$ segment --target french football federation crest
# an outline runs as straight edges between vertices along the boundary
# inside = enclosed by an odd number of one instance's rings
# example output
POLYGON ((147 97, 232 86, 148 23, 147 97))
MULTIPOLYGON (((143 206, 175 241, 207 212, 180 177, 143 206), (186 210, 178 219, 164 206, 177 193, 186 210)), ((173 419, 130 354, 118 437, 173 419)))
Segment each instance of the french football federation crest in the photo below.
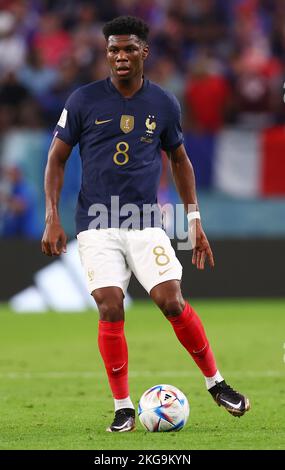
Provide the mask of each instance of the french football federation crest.
POLYGON ((120 123, 120 127, 123 132, 127 134, 127 133, 131 132, 134 128, 134 116, 126 115, 122 115, 121 118, 120 123))
POLYGON ((92 282, 94 279, 95 273, 94 275, 94 270, 89 268, 88 271, 88 277, 90 282, 92 282))
POLYGON ((156 122, 153 120, 152 122, 151 120, 154 119, 154 116, 149 115, 145 122, 147 129, 146 133, 149 134, 153 134, 153 132, 156 128, 156 122))

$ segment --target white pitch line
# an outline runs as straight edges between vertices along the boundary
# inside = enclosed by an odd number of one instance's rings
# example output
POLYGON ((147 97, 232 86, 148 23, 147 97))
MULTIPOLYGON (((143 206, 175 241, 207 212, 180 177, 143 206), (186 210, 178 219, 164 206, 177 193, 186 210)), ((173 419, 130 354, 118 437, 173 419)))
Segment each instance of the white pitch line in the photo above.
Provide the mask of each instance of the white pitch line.
MULTIPOLYGON (((105 372, 79 371, 51 371, 47 372, 12 372, 0 373, 0 379, 54 379, 88 379, 101 378, 106 376, 105 372)), ((152 377, 159 376, 157 377, 186 378, 197 378, 200 376, 198 372, 178 371, 167 371, 130 371, 128 376, 132 378, 143 377, 152 377)), ((285 367, 284 372, 271 370, 259 371, 237 371, 227 372, 223 371, 223 375, 228 377, 249 378, 272 378, 285 377, 285 367)))

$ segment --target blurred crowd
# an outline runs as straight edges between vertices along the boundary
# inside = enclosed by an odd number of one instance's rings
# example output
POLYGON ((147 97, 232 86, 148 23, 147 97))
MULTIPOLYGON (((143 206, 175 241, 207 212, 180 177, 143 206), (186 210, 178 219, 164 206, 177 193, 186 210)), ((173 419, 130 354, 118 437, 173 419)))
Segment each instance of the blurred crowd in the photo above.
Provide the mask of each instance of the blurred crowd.
POLYGON ((151 55, 146 65, 147 76, 175 93, 184 105, 184 119, 187 126, 200 132, 215 132, 227 122, 236 122, 246 126, 262 126, 284 120, 284 108, 281 97, 285 58, 285 0, 160 0, 63 0, 59 2, 51 0, 0 0, 0 132, 14 125, 34 127, 45 125, 54 126, 68 95, 77 87, 88 82, 106 77, 108 71, 105 61, 105 43, 101 30, 102 24, 118 15, 125 14, 138 15, 150 24, 151 55))
POLYGON ((174 93, 182 104, 184 129, 197 134, 215 133, 228 124, 248 129, 260 129, 285 122, 285 107, 282 99, 285 61, 285 0, 279 0, 60 0, 0 0, 0 138, 12 129, 33 129, 52 128, 56 123, 67 98, 74 89, 91 81, 105 78, 108 74, 105 58, 105 41, 101 31, 103 23, 117 16, 128 14, 142 17, 149 25, 151 54, 146 64, 146 76, 174 93))

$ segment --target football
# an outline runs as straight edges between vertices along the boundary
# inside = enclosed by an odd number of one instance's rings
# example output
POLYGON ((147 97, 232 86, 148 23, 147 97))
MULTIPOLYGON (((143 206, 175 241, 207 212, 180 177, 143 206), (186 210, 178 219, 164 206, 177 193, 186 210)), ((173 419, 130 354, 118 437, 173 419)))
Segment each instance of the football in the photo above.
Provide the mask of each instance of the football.
POLYGON ((156 432, 178 431, 182 429, 188 420, 190 409, 188 401, 184 394, 177 388, 171 385, 163 384, 156 385, 144 392, 139 401, 138 412, 139 419, 142 425, 147 431, 156 432))

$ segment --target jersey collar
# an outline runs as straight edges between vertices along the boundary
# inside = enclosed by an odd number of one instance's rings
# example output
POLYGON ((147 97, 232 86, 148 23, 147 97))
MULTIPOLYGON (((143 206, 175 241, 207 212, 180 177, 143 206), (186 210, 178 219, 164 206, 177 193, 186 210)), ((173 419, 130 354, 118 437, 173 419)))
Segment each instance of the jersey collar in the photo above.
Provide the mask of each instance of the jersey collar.
POLYGON ((135 98, 139 95, 143 93, 145 91, 149 84, 149 80, 147 79, 143 76, 143 83, 140 89, 131 97, 127 98, 122 95, 119 91, 113 84, 110 77, 109 76, 106 80, 106 84, 108 91, 112 91, 114 93, 118 95, 123 99, 127 100, 131 100, 135 98))

